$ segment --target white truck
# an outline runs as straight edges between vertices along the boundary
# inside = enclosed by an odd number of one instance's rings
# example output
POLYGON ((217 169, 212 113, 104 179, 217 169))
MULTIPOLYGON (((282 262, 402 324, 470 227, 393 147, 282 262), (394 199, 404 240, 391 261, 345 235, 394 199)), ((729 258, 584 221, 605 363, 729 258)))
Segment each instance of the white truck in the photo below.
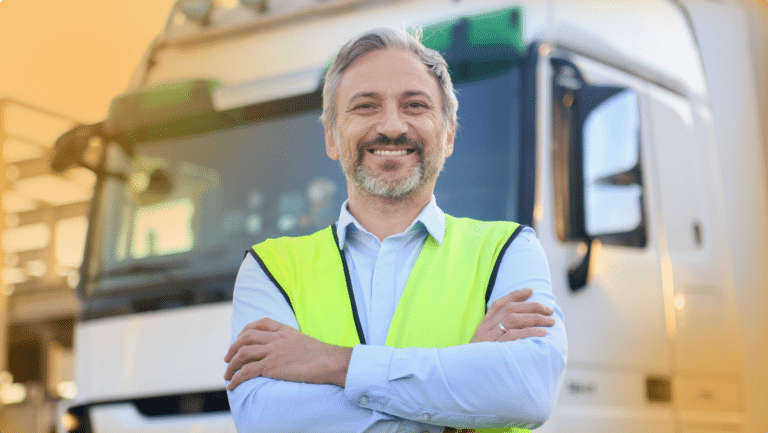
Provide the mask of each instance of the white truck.
POLYGON ((565 315, 570 351, 562 390, 552 416, 539 430, 550 432, 768 432, 768 216, 766 100, 766 19, 758 5, 727 0, 568 1, 502 0, 243 0, 226 8, 208 0, 179 0, 138 68, 128 91, 114 99, 107 119, 95 125, 81 125, 59 138, 52 164, 57 171, 82 164, 98 174, 79 289, 83 310, 75 333, 77 396, 62 413, 67 432, 234 432, 223 387, 224 355, 229 342, 232 285, 244 251, 263 238, 310 233, 334 222, 346 191, 341 169, 325 156, 320 114, 323 72, 342 43, 364 30, 381 25, 421 27, 425 44, 445 54, 458 93, 460 131, 436 190, 437 201, 449 214, 485 219, 508 219, 534 226, 549 258, 554 292, 565 315))

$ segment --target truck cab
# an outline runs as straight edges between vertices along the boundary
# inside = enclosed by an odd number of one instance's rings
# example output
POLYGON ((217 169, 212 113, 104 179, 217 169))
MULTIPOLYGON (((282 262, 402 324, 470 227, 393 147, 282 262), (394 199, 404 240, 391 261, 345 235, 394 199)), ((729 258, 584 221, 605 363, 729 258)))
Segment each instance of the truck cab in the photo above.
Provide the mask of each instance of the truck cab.
POLYGON ((54 169, 87 166, 98 174, 79 288, 83 311, 76 331, 77 397, 63 413, 71 431, 233 431, 223 383, 234 277, 246 250, 264 238, 312 233, 335 222, 346 193, 341 167, 326 157, 320 116, 323 72, 342 43, 371 27, 389 25, 421 29, 423 43, 445 55, 458 94, 460 127, 454 152, 436 186, 436 202, 449 214, 487 220, 510 220, 533 226, 548 256, 554 293, 565 316, 569 339, 568 365, 556 408, 540 431, 706 432, 763 431, 768 425, 768 375, 762 365, 768 354, 768 274, 768 198, 765 149, 758 110, 766 101, 753 91, 767 75, 749 52, 706 43, 706 24, 724 16, 736 31, 732 44, 750 44, 750 18, 741 6, 703 1, 589 2, 403 0, 243 1, 232 7, 180 0, 171 12, 167 26, 149 48, 127 92, 116 97, 104 122, 76 127, 57 141, 54 169), (741 81, 723 79, 731 73, 746 74, 741 81))

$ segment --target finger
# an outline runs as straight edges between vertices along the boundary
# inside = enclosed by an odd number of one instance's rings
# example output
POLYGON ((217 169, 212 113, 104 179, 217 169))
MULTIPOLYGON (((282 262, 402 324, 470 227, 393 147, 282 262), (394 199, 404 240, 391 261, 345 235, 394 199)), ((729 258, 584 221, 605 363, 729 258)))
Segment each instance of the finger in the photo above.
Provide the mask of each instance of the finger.
POLYGON ((515 305, 514 304, 505 304, 496 310, 495 314, 491 315, 491 310, 485 317, 478 329, 486 333, 490 333, 492 336, 497 337, 499 332, 503 334, 503 330, 499 326, 500 322, 503 326, 505 320, 515 312, 509 309, 508 305, 515 305))
POLYGON ((502 342, 511 341, 532 337, 542 337, 546 336, 547 332, 545 329, 541 328, 533 327, 535 328, 530 328, 509 330, 497 339, 496 341, 502 342))
POLYGON ((256 363, 249 363, 234 374, 231 378, 231 382, 226 386, 229 391, 232 391, 238 386, 244 382, 253 378, 261 376, 260 369, 260 365, 256 363))
MULTIPOLYGON (((235 355, 232 360, 228 365, 224 373, 224 380, 231 380, 234 374, 244 366, 247 362, 242 359, 242 356, 235 355)), ((252 358, 251 362, 255 362, 257 360, 252 358)))
MULTIPOLYGON (((517 314, 537 314, 545 316, 553 314, 553 309, 536 302, 510 302, 500 307, 496 313, 490 319, 488 323, 489 326, 497 326, 500 322, 507 328, 518 328, 515 326, 507 326, 511 317, 513 317, 517 314)), ((546 325, 551 327, 551 324, 546 325)))
POLYGON ((225 362, 230 362, 232 358, 242 347, 250 345, 264 345, 271 341, 272 333, 258 330, 246 330, 240 334, 230 347, 224 359, 225 362))
POLYGON ((533 293, 531 288, 526 288, 524 289, 516 290, 494 301, 488 311, 487 315, 493 315, 501 309, 505 305, 511 302, 522 302, 528 299, 533 293))
POLYGON ((520 329, 541 326, 549 327, 554 325, 555 321, 553 318, 538 314, 532 314, 518 313, 506 317, 501 322, 506 329, 520 329))
POLYGON ((501 339, 508 333, 514 330, 509 328, 507 328, 501 321, 496 327, 496 329, 501 333, 493 340, 496 341, 502 341, 501 339), (504 326, 505 329, 502 329, 501 326, 504 326))
POLYGON ((241 369, 246 365, 263 359, 267 354, 266 348, 262 346, 247 346, 242 348, 235 354, 227 367, 224 376, 225 380, 230 380, 237 371, 241 369))
POLYGON ((250 323, 244 327, 240 334, 249 330, 258 330, 270 332, 275 332, 287 326, 270 318, 266 317, 250 323))
POLYGON ((524 313, 531 314, 538 314, 547 316, 551 316, 554 312, 552 308, 536 302, 517 302, 515 303, 508 303, 500 310, 501 314, 507 315, 524 313))

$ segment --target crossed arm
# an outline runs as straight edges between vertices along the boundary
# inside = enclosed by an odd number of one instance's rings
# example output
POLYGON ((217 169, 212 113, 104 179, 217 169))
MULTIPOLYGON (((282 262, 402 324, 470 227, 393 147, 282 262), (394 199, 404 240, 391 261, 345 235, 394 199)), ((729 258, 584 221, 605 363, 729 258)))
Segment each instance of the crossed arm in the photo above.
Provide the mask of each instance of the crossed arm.
POLYGON ((515 284, 495 288, 492 299, 497 298, 469 344, 442 349, 400 348, 368 345, 346 348, 324 344, 299 332, 290 309, 277 291, 260 293, 258 302, 241 302, 236 291, 233 319, 233 344, 226 357, 232 412, 240 431, 394 431, 393 425, 408 425, 421 431, 442 431, 442 426, 466 427, 515 425, 533 427, 545 421, 557 394, 557 382, 564 366, 567 348, 561 314, 552 297, 547 269, 529 269, 529 264, 515 260, 507 261, 505 256, 500 274, 506 267, 520 275, 515 284), (251 323, 237 323, 235 317, 270 317, 251 323), (534 291, 518 291, 523 284, 533 287, 534 291), (509 331, 503 332, 499 322, 509 331))
MULTIPOLYGON (((230 392, 243 382, 256 377, 263 377, 294 382, 314 384, 327 384, 344 387, 353 349, 324 343, 293 328, 269 318, 262 318, 245 326, 227 352, 225 362, 229 363, 224 378, 229 381, 227 388, 230 392)), ((494 302, 469 343, 512 341, 529 337, 543 337, 547 334, 544 327, 554 326, 553 309, 535 302, 524 302, 532 295, 532 290, 528 288, 512 292, 494 302)))

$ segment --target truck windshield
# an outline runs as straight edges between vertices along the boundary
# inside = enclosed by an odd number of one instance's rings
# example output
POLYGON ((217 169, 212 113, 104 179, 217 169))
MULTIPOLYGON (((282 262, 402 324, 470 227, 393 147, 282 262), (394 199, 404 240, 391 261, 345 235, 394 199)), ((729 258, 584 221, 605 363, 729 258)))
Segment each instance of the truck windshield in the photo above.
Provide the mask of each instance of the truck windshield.
MULTIPOLYGON (((318 120, 320 110, 319 103, 307 110, 259 119, 245 125, 200 135, 139 144, 131 158, 126 158, 128 181, 104 190, 101 197, 100 240, 92 252, 92 265, 87 285, 89 294, 104 297, 143 287, 156 294, 172 282, 193 284, 206 279, 235 274, 247 249, 266 238, 307 234, 322 229, 335 222, 346 195, 346 181, 338 163, 329 159, 325 152, 323 128, 318 120)), ((520 147, 520 68, 514 68, 491 78, 456 85, 459 101, 459 124, 454 153, 447 161, 438 181, 435 195, 439 205, 449 214, 484 219, 519 219, 515 212, 518 195, 518 166, 520 147)))

